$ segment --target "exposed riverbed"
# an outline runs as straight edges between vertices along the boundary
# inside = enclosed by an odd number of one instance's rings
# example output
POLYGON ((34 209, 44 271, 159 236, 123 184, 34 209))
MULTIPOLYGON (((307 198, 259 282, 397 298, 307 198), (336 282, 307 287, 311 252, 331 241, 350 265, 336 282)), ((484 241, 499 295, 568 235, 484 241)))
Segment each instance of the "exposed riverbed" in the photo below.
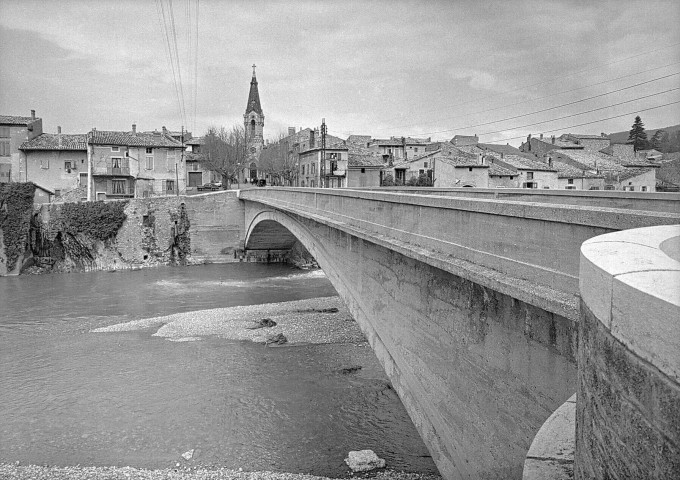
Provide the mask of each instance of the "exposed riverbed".
POLYGON ((60 466, 134 467, 138 469, 202 469, 206 471, 265 471, 302 473, 333 477, 349 475, 343 460, 349 451, 370 448, 387 461, 387 468, 436 475, 432 460, 359 329, 321 271, 303 272, 279 265, 231 264, 121 272, 0 278, 0 360, 4 368, 0 381, 0 463, 45 464, 60 466), (284 333, 289 346, 268 349, 260 342, 273 333, 284 333), (276 327, 249 330, 262 317, 276 321, 276 327), (194 449, 191 460, 182 459, 181 454, 194 449))

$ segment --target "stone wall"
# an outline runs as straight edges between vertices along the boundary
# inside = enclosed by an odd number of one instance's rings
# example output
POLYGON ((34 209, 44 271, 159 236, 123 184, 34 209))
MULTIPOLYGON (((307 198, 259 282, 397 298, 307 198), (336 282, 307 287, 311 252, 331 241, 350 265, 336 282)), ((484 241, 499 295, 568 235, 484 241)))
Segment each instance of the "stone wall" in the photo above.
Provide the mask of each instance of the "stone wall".
POLYGON ((581 297, 581 318, 579 330, 575 479, 680 478, 680 330, 678 326, 680 309, 680 225, 627 230, 600 236, 585 242, 581 249, 580 287, 581 297))

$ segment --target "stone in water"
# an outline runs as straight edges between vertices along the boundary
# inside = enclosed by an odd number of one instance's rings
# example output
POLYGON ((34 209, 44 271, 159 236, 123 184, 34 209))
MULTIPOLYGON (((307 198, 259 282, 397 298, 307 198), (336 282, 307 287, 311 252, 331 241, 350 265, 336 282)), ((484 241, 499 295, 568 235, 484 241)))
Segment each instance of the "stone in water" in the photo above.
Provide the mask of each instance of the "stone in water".
POLYGON ((385 460, 380 458, 371 450, 363 450, 359 451, 350 451, 345 461, 352 471, 355 472, 368 471, 377 468, 383 468, 385 465, 385 460))
POLYGON ((192 449, 186 452, 181 455, 185 460, 189 460, 193 457, 194 451, 194 449, 192 449))

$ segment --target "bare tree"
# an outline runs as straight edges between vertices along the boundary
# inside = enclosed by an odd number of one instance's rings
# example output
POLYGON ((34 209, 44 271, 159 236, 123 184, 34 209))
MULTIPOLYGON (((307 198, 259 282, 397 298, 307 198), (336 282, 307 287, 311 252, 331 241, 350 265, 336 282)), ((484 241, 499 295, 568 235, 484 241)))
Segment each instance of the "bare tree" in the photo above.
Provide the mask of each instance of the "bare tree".
POLYGON ((261 152, 259 167, 263 172, 269 174, 275 184, 292 186, 293 184, 297 170, 297 153, 293 148, 294 138, 280 133, 277 140, 268 144, 261 152))
POLYGON ((204 145, 202 146, 203 162, 207 167, 221 175, 223 182, 226 182, 228 188, 235 182, 240 183, 240 173, 246 165, 248 154, 248 144, 244 127, 239 125, 235 125, 228 131, 224 126, 219 129, 215 127, 210 127, 204 137, 204 145))

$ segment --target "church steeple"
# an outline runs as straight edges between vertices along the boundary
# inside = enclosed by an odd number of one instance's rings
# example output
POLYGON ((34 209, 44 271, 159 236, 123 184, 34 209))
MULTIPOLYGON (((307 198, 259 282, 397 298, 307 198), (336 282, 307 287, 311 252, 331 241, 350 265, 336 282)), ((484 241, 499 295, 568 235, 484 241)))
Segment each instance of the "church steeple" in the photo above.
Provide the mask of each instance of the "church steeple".
POLYGON ((246 110, 246 115, 252 111, 258 113, 259 115, 263 115, 260 103, 258 88, 258 83, 256 78, 255 69, 256 65, 253 65, 253 73, 250 85, 250 90, 246 110))
POLYGON ((247 106, 244 116, 244 125, 246 136, 248 142, 251 155, 258 158, 261 151, 264 145, 263 131, 264 125, 264 115, 261 107, 258 89, 258 84, 255 72, 255 65, 253 65, 253 70, 247 106))

